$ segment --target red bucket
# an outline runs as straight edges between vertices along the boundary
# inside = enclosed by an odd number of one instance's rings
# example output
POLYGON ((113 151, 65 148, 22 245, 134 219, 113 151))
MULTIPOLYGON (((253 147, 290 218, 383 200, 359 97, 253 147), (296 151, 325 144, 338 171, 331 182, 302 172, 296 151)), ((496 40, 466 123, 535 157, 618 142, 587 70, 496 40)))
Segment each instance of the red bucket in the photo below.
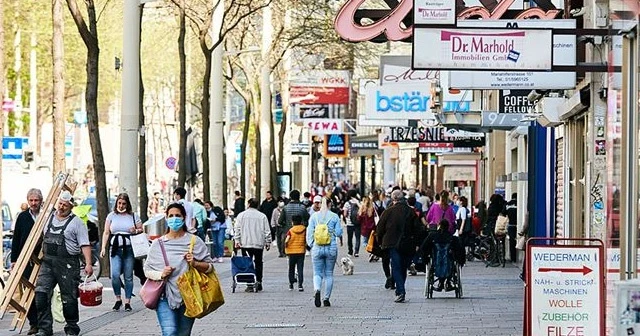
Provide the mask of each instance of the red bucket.
POLYGON ((97 306, 102 303, 102 299, 103 285, 99 282, 97 280, 94 275, 92 275, 93 281, 88 282, 89 278, 85 276, 85 281, 78 286, 80 302, 83 306, 97 306))

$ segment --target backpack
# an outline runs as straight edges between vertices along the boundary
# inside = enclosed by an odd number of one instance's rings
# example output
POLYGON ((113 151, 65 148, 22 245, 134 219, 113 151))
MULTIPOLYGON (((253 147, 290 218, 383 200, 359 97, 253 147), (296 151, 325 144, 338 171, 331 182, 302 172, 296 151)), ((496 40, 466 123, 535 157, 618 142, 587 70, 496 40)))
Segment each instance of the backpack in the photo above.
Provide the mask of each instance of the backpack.
POLYGON ((449 253, 450 243, 436 243, 434 249, 434 275, 438 278, 446 278, 450 276, 451 270, 451 263, 449 260, 449 253))
POLYGON ((323 221, 317 224, 314 230, 314 240, 316 245, 323 246, 330 245, 331 243, 331 234, 329 230, 328 225, 324 219, 323 220, 323 221))
POLYGON ((359 225, 358 215, 359 209, 359 205, 356 203, 350 203, 350 211, 349 216, 351 224, 355 226, 359 225))

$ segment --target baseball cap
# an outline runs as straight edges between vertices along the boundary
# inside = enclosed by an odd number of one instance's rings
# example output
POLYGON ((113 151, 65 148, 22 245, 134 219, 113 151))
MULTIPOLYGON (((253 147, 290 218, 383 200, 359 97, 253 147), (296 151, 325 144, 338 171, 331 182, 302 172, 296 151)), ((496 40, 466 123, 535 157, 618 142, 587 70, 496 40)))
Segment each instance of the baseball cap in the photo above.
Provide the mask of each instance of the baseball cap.
POLYGON ((322 197, 318 195, 316 195, 313 199, 313 203, 321 203, 322 199, 322 197))

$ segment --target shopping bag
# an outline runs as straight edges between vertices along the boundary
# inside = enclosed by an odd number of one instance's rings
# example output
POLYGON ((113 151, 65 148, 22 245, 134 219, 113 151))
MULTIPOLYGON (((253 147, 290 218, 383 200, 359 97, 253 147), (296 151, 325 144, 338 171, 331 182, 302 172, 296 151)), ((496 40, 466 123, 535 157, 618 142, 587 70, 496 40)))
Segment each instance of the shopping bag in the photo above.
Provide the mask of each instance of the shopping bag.
MULTIPOLYGON (((52 316, 56 322, 60 323, 64 323, 65 319, 63 313, 63 308, 61 296, 59 288, 60 287, 56 285, 54 289, 51 301, 52 306, 51 308, 52 316)), ((35 302, 31 303, 35 305, 35 302)))
POLYGON ((139 234, 130 236, 130 239, 135 259, 136 258, 143 258, 147 256, 150 247, 150 243, 148 237, 144 232, 139 234))
POLYGON ((368 243, 366 247, 367 252, 379 257, 382 256, 382 250, 380 246, 377 241, 376 235, 376 231, 372 230, 371 234, 369 236, 368 243))
MULTIPOLYGON (((193 318, 202 318, 215 310, 224 304, 224 299, 220 283, 215 270, 210 273, 201 273, 193 267, 189 266, 188 270, 178 278, 177 285, 185 305, 185 316, 193 318)), ((192 252, 195 241, 195 235, 192 239, 189 251, 192 252)))

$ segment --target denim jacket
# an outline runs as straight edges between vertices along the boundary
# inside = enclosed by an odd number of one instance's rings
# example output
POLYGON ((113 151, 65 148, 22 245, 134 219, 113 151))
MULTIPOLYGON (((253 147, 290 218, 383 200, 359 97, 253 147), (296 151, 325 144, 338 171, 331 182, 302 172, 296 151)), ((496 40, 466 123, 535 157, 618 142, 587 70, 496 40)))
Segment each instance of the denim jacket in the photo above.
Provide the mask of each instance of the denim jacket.
POLYGON ((343 230, 340 222, 340 218, 336 214, 331 211, 326 210, 328 211, 323 215, 322 211, 314 213, 310 218, 306 236, 307 245, 312 247, 315 245, 314 240, 314 233, 316 225, 326 221, 330 232, 332 233, 331 242, 330 247, 337 247, 337 237, 342 237, 343 230))

